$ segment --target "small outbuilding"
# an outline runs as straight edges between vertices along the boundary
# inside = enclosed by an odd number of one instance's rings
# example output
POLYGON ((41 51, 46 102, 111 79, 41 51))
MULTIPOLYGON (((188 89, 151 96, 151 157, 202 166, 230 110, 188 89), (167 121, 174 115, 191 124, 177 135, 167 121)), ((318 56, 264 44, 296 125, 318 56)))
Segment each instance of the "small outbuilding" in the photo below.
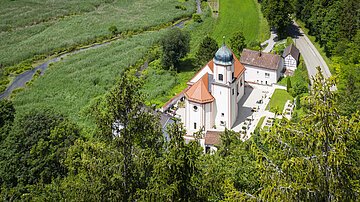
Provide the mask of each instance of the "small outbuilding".
POLYGON ((283 53, 282 57, 284 58, 284 66, 286 69, 287 70, 295 71, 295 70, 297 67, 299 60, 300 53, 298 49, 292 44, 287 47, 286 48, 283 53))

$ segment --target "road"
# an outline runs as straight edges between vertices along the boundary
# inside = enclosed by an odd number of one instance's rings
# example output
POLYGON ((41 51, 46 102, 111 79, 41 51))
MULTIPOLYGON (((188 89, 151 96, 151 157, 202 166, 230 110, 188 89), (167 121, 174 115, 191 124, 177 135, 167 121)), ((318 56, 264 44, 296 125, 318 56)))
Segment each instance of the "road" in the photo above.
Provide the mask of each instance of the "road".
POLYGON ((277 35, 275 31, 271 31, 271 33, 270 38, 262 43, 261 42, 261 46, 265 46, 267 43, 267 45, 264 50, 262 51, 267 53, 271 52, 271 51, 273 48, 277 40, 277 35))
POLYGON ((304 59, 308 72, 309 77, 312 83, 312 77, 316 75, 317 71, 316 67, 320 66, 323 74, 325 78, 329 78, 331 75, 329 68, 323 58, 315 47, 303 31, 296 23, 294 20, 294 25, 291 27, 290 32, 293 38, 295 45, 299 50, 301 54, 304 59))

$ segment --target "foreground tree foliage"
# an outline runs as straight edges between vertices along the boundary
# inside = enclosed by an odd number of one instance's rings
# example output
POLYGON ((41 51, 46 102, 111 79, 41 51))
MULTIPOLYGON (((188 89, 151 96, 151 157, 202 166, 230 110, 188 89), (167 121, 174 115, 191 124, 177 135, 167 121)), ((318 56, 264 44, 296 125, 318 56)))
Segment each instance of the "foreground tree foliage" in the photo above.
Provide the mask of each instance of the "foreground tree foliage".
POLYGON ((360 161, 360 132, 359 113, 354 114, 351 118, 340 116, 335 104, 335 93, 330 91, 330 87, 335 83, 331 80, 324 80, 323 76, 319 73, 315 79, 313 88, 310 95, 306 101, 307 108, 309 108, 308 115, 298 123, 294 123, 283 121, 269 132, 262 135, 259 142, 253 145, 253 150, 257 158, 257 166, 260 172, 261 191, 256 197, 262 200, 270 201, 355 201, 359 199, 360 161))
POLYGON ((38 183, 42 183, 47 184, 51 183, 53 178, 62 177, 67 176, 67 169, 60 163, 65 157, 66 150, 80 137, 78 127, 66 119, 62 116, 50 111, 34 111, 15 120, 14 124, 11 131, 5 139, 1 142, 0 159, 1 166, 0 169, 0 182, 6 187, 1 190, 4 199, 12 200, 19 199, 25 193, 29 192, 29 185, 34 185, 38 183))
POLYGON ((148 181, 151 177, 155 159, 161 155, 163 147, 163 136, 160 125, 158 116, 150 109, 143 104, 144 98, 140 91, 143 82, 135 76, 135 72, 127 71, 122 76, 117 86, 106 96, 105 100, 97 103, 94 108, 94 112, 96 116, 97 124, 101 130, 101 139, 115 145, 117 149, 123 157, 122 165, 120 170, 122 178, 121 188, 122 192, 121 197, 124 201, 134 200, 136 190, 146 188, 148 181))
POLYGON ((186 135, 186 132, 181 124, 175 120, 173 124, 168 127, 169 141, 166 145, 166 149, 162 158, 159 159, 154 171, 154 175, 148 188, 144 193, 140 193, 143 201, 201 201, 205 200, 205 196, 202 195, 198 187, 201 181, 202 170, 200 168, 200 158, 202 153, 202 149, 196 139, 186 144, 183 136, 186 135))

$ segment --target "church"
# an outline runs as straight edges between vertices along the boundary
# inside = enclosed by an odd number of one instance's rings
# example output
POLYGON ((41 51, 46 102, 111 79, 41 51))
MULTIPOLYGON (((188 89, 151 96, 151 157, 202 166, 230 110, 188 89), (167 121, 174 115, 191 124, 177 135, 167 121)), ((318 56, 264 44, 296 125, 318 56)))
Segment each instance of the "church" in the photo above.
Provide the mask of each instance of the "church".
POLYGON ((184 124, 187 131, 187 137, 191 139, 194 133, 202 130, 205 135, 205 147, 206 145, 206 134, 218 131, 223 131, 227 128, 231 129, 235 122, 238 114, 238 104, 237 104, 244 94, 244 76, 245 68, 227 46, 224 43, 216 53, 213 59, 208 62, 188 83, 188 88, 184 91, 185 105, 185 111, 184 124))

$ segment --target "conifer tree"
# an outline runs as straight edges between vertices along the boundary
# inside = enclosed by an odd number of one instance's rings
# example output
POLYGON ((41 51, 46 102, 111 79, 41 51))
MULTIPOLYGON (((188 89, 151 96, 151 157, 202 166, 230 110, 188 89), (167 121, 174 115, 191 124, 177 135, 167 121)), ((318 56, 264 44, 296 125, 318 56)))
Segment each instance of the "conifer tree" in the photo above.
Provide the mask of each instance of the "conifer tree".
POLYGON ((321 74, 319 68, 319 72, 314 81, 313 88, 310 95, 307 100, 308 115, 298 123, 294 123, 282 121, 269 132, 262 135, 260 143, 253 145, 253 150, 257 157, 257 164, 260 173, 262 173, 260 180, 262 184, 261 193, 258 194, 258 199, 266 201, 356 201, 359 196, 360 158, 359 154, 360 148, 359 142, 360 138, 360 132, 359 113, 354 114, 350 119, 339 115, 334 102, 336 94, 329 89, 334 83, 332 79, 326 81, 321 74))

